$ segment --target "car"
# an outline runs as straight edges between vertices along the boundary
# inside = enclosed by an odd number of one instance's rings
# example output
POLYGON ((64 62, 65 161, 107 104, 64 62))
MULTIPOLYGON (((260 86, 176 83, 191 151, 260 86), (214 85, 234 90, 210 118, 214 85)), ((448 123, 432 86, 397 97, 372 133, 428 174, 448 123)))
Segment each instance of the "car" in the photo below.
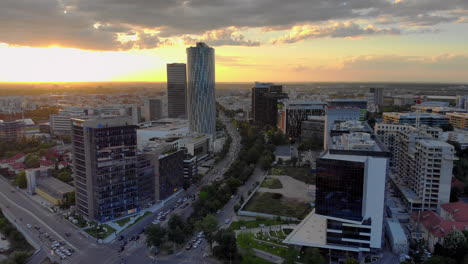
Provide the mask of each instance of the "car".
POLYGON ((142 228, 141 232, 140 230, 140 234, 143 234, 145 232, 145 228, 142 228))
POLYGON ((38 230, 40 229, 40 227, 36 225, 34 225, 34 228, 38 230))
POLYGON ((68 237, 70 237, 72 235, 68 232, 67 232, 64 234, 68 237))
POLYGON ((156 225, 160 223, 160 221, 158 220, 156 220, 151 223, 156 225))
POLYGON ((62 254, 61 253, 59 249, 56 249, 54 252, 58 255, 62 254))
POLYGON ((44 233, 44 231, 40 229, 39 228, 39 233, 42 234, 44 233))
POLYGON ((120 241, 124 239, 124 235, 123 237, 122 235, 118 237, 118 241, 120 241))
POLYGON ((28 227, 26 228, 32 228, 32 225, 30 224, 25 225, 28 227))
POLYGON ((192 244, 189 243, 186 247, 186 250, 190 250, 192 248, 192 244))
POLYGON ((219 214, 221 211, 222 210, 217 210, 216 214, 219 214))
POLYGON ((198 247, 198 244, 195 243, 192 247, 195 249, 198 247))
POLYGON ((190 199, 193 201, 197 200, 196 199, 196 197, 194 196, 190 199))
POLYGON ((225 219, 224 223, 227 224, 231 223, 230 222, 230 219, 225 219))
POLYGON ((66 250, 64 252, 67 256, 71 256, 72 254, 70 251, 66 250))
POLYGON ((69 248, 68 250, 72 253, 74 253, 75 252, 73 248, 69 248))
POLYGON ((53 245, 52 244, 51 249, 55 251, 57 248, 53 245))
POLYGON ((136 241, 139 240, 140 236, 138 235, 134 237, 135 242, 136 241))
POLYGON ((125 247, 123 246, 121 246, 118 251, 119 253, 123 251, 124 251, 125 247))
POLYGON ((58 243, 63 246, 64 244, 65 246, 65 242, 61 241, 58 243))

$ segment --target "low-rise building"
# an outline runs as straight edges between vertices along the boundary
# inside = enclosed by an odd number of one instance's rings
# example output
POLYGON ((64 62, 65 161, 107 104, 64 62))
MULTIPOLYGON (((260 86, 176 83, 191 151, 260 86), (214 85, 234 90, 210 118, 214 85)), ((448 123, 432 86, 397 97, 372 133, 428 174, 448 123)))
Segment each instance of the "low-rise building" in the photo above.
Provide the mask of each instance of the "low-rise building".
POLYGON ((448 113, 447 116, 448 116, 450 120, 449 121, 451 125, 455 128, 464 130, 468 130, 468 113, 448 113))
POLYGON ((59 206, 65 203, 67 198, 67 195, 75 190, 73 186, 67 184, 53 177, 41 177, 36 179, 36 184, 35 193, 36 193, 54 205, 59 206))
POLYGON ((449 117, 444 115, 431 113, 409 113, 387 112, 383 112, 383 123, 394 124, 416 124, 419 119, 419 124, 424 125, 436 127, 444 126, 449 124, 449 117))

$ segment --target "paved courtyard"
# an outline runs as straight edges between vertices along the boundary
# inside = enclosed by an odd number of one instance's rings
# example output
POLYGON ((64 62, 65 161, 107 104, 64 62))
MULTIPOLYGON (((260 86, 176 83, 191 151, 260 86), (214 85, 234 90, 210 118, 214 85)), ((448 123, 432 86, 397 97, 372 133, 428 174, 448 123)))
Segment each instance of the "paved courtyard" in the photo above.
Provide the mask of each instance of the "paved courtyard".
POLYGON ((283 187, 280 189, 273 189, 262 187, 258 188, 258 192, 262 192, 279 193, 283 195, 284 197, 289 198, 296 199, 300 201, 307 202, 314 202, 315 200, 314 194, 315 194, 315 185, 308 185, 301 181, 295 179, 289 176, 283 175, 271 175, 266 177, 276 178, 281 181, 283 187), (310 189, 313 188, 313 190, 310 189))

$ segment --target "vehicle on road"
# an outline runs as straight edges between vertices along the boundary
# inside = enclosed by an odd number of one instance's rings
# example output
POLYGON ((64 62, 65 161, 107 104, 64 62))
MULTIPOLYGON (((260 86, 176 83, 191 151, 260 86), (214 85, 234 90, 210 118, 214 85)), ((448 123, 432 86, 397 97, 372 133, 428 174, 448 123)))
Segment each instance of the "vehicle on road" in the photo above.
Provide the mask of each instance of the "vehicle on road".
POLYGON ((216 214, 219 214, 221 211, 222 210, 217 210, 216 214))
POLYGON ((192 248, 192 244, 190 243, 186 246, 186 250, 190 250, 192 248))
POLYGON ((25 225, 28 227, 26 228, 32 228, 32 225, 30 224, 25 225))
POLYGON ((125 247, 123 246, 121 246, 118 251, 119 253, 123 251, 124 251, 125 247))
POLYGON ((123 237, 122 235, 118 237, 118 241, 120 241, 124 239, 124 235, 123 237))
POLYGON ((230 222, 230 219, 225 219, 224 223, 227 224, 231 223, 230 222))
POLYGON ((64 234, 68 237, 72 236, 71 235, 71 233, 67 232, 64 234))

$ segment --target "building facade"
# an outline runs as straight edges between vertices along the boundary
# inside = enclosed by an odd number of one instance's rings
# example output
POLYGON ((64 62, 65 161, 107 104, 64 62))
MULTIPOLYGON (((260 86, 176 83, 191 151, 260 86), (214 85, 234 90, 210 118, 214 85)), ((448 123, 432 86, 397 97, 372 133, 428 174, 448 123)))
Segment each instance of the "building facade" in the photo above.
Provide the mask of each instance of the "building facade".
POLYGON ((448 113, 446 114, 449 118, 449 123, 455 128, 464 130, 468 130, 468 113, 448 113))
POLYGON ((172 63, 167 65, 167 87, 168 109, 168 118, 186 118, 187 114, 187 82, 186 63, 172 63))
POLYGON ((268 125, 273 126, 277 126, 278 122, 278 103, 280 100, 288 98, 287 94, 283 92, 283 87, 280 85, 276 85, 272 83, 264 83, 256 82, 255 85, 252 89, 252 115, 254 124, 264 126, 268 125))
POLYGON ((191 47, 187 48, 187 78, 188 82, 187 89, 187 105, 189 125, 190 131, 195 132, 208 134, 211 138, 211 142, 213 142, 216 134, 216 112, 215 89, 215 56, 214 49, 208 46, 204 43, 197 43, 195 47, 191 47))
POLYGON ((324 116, 325 110, 324 110, 326 103, 320 102, 309 101, 287 100, 282 100, 278 105, 278 127, 287 135, 292 138, 298 138, 301 136, 302 128, 302 122, 308 119, 308 117, 315 116, 324 116))
POLYGON ((333 108, 342 108, 340 109, 351 108, 360 109, 360 119, 361 121, 365 120, 367 113, 367 100, 363 99, 332 99, 334 100, 329 100, 327 103, 328 107, 333 108))
POLYGON ((144 102, 144 117, 146 122, 150 121, 154 121, 158 120, 162 118, 162 103, 160 99, 157 99, 154 98, 150 99, 146 99, 144 102))
POLYGON ((328 149, 317 159, 317 173, 315 210, 306 217, 283 242, 289 244, 322 248, 327 250, 333 264, 351 257, 362 259, 365 254, 381 252, 383 244, 383 231, 384 201, 388 158, 389 154, 384 145, 373 135, 372 130, 366 123, 357 121, 347 121, 336 125, 332 130, 334 134, 329 137, 328 149))
POLYGON ((382 117, 383 119, 383 123, 392 124, 416 124, 419 119, 419 125, 425 125, 429 126, 436 127, 444 126, 449 124, 449 117, 444 115, 429 113, 406 113, 388 112, 384 112, 382 117))
POLYGON ((112 117, 86 120, 76 118, 72 119, 73 170, 75 181, 77 210, 80 214, 88 219, 106 221, 131 214, 137 212, 139 207, 138 200, 137 148, 136 135, 136 126, 131 125, 132 121, 130 117, 112 117))
POLYGON ((26 127, 24 122, 19 120, 13 121, 4 121, 0 120, 0 140, 7 140, 7 141, 19 139, 25 135, 25 127, 26 127))
POLYGON ((324 136, 325 120, 325 116, 309 116, 307 120, 303 121, 302 120, 301 133, 301 140, 318 140, 322 142, 323 142, 324 136))

